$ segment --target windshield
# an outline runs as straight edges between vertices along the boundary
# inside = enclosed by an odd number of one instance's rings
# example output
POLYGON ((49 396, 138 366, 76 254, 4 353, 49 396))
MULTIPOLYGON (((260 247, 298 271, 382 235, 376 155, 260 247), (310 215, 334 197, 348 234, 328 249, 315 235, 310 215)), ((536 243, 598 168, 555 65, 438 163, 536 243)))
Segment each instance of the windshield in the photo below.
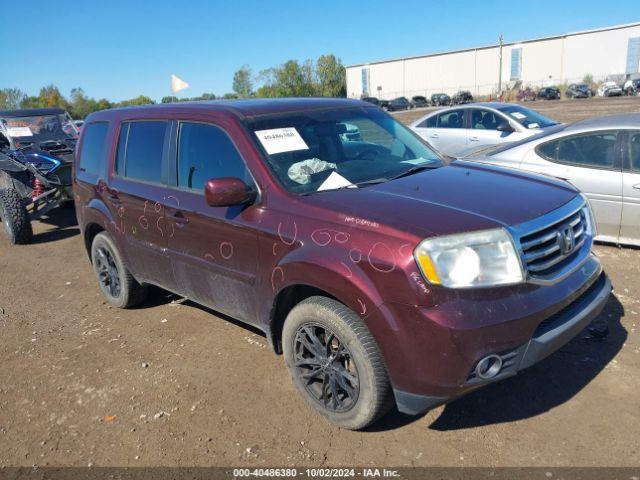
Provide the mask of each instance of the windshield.
POLYGON ((309 194, 319 191, 362 186, 369 184, 388 181, 398 176, 426 168, 434 168, 442 165, 438 155, 399 122, 376 108, 349 108, 302 112, 296 112, 283 116, 261 117, 247 123, 257 143, 264 152, 269 165, 285 188, 294 193, 309 194))
POLYGON ((12 138, 17 145, 33 143, 38 143, 53 140, 64 140, 78 137, 78 131, 72 120, 68 114, 64 113, 62 114, 57 114, 30 116, 12 117, 3 118, 1 121, 8 136, 12 138))
POLYGON ((508 115, 523 126, 530 129, 547 127, 558 124, 558 122, 552 120, 533 110, 517 105, 508 105, 499 108, 500 111, 508 115))

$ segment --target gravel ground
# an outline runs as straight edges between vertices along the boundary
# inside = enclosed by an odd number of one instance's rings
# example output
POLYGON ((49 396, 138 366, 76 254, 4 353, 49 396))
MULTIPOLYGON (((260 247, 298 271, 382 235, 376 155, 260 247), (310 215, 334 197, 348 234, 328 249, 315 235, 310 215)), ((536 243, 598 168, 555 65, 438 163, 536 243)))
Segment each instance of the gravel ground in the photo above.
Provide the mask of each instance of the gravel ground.
MULTIPOLYGON (((273 354, 260 334, 160 290, 138 309, 117 310, 104 303, 83 248, 72 210, 60 209, 45 221, 34 223, 35 236, 33 245, 13 247, 0 237, 0 466, 250 466, 348 466, 355 465, 396 466, 579 466, 600 465, 632 466, 640 464, 640 397, 640 250, 596 246, 616 290, 602 314, 610 320, 610 336, 598 341, 583 333, 551 357, 514 378, 488 387, 416 419, 392 412, 368 432, 352 432, 333 427, 307 409, 295 392, 280 357, 273 354)), ((600 105, 600 99, 587 102, 535 102, 564 111, 570 106, 600 105)))

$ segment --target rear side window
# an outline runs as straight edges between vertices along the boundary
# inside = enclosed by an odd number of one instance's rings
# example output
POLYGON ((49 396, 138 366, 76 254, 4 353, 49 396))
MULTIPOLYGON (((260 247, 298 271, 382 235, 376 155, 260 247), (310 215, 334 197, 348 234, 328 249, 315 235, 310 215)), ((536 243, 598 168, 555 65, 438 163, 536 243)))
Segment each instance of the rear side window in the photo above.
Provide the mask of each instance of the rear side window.
POLYGON ((105 157, 105 147, 108 124, 107 122, 97 122, 86 125, 84 128, 81 152, 78 165, 78 169, 79 173, 85 173, 94 176, 99 176, 102 164, 105 157))
POLYGON ((457 110, 455 111, 445 112, 438 115, 437 128, 463 128, 463 122, 464 110, 457 110))
POLYGON ((116 170, 119 175, 132 179, 153 183, 162 183, 162 164, 165 135, 168 126, 166 121, 134 121, 122 126, 119 139, 116 166, 116 170))
POLYGON ((580 167, 607 169, 613 169, 615 161, 616 132, 601 132, 589 134, 568 137, 543 144, 536 149, 538 154, 549 160, 561 163, 568 164, 580 167))
POLYGON ((242 158, 228 135, 220 128, 209 124, 182 122, 179 129, 178 154, 178 186, 184 188, 203 190, 205 182, 211 178, 234 177, 248 182, 250 177, 242 158))

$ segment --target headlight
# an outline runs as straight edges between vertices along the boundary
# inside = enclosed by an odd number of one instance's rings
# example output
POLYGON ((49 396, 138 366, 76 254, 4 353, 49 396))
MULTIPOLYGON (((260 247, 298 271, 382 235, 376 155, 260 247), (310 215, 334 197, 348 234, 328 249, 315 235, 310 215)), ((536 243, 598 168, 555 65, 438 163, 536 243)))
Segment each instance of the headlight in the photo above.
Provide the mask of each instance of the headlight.
POLYGON ((520 260, 511 237, 504 229, 491 230, 438 237, 424 240, 415 249, 414 256, 424 276, 430 283, 452 288, 477 287, 514 284, 524 281, 524 275, 520 260))
POLYGON ((584 211, 585 217, 587 224, 587 233, 593 237, 597 236, 597 228, 592 208, 588 199, 583 193, 582 198, 584 199, 585 203, 584 211))

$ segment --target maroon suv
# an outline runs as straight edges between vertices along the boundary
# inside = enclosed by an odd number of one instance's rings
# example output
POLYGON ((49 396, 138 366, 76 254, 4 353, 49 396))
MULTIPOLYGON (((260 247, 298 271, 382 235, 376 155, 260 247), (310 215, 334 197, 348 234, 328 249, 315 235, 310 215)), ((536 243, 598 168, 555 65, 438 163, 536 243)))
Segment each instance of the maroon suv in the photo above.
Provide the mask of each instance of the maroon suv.
POLYGON ((584 197, 567 183, 540 176, 458 161, 446 165, 434 150, 382 110, 365 102, 335 99, 286 99, 172 104, 101 111, 88 116, 79 141, 74 187, 79 225, 101 289, 110 303, 125 309, 143 300, 148 285, 157 285, 263 330, 275 351, 282 352, 296 388, 312 407, 339 426, 359 430, 376 420, 395 402, 400 411, 414 415, 489 383, 511 376, 557 350, 593 320, 609 297, 611 286, 591 248, 595 231, 590 208, 584 197))

